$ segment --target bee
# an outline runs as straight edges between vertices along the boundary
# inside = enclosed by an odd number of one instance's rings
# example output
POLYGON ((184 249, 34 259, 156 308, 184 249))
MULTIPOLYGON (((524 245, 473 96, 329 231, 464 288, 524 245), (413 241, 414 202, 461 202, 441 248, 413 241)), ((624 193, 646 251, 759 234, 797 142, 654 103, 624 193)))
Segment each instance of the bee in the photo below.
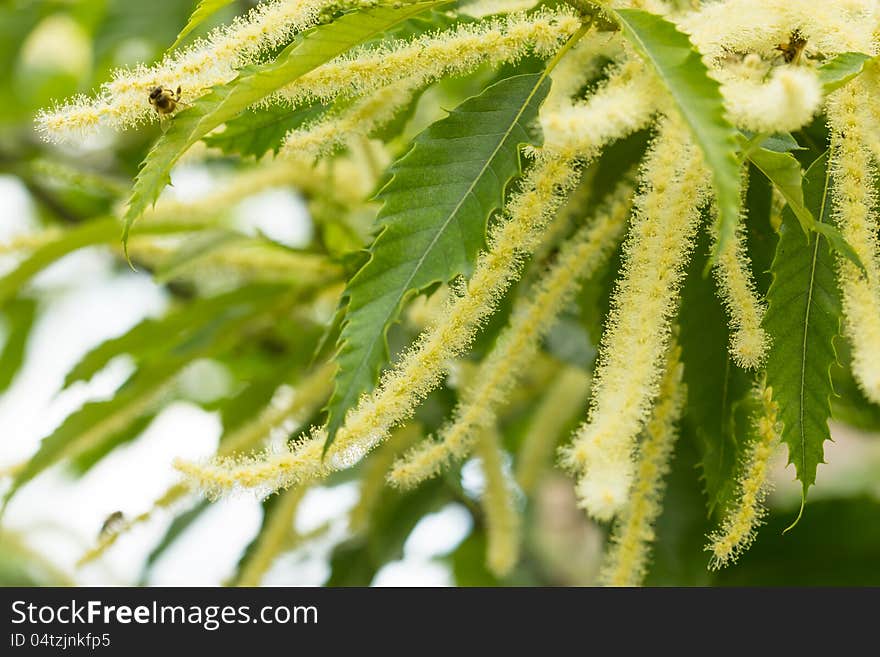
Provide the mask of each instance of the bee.
POLYGON ((808 42, 797 30, 791 34, 788 43, 778 45, 775 49, 781 52, 783 58, 786 63, 799 63, 800 58, 808 42))
POLYGON ((103 523, 98 536, 106 536, 115 533, 121 528, 125 521, 124 514, 120 511, 115 511, 108 516, 103 523))
POLYGON ((175 91, 159 86, 155 86, 150 90, 149 101, 157 113, 164 126, 164 121, 179 107, 188 107, 189 105, 181 101, 181 85, 175 91))

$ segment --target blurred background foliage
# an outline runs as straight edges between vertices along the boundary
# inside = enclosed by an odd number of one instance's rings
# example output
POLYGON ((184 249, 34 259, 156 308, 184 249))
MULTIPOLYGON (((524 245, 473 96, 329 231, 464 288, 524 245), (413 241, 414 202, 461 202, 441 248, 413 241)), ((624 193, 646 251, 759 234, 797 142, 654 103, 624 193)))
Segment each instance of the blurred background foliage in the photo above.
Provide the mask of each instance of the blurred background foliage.
MULTIPOLYGON (((158 60, 186 22, 195 2, 106 0, 15 1, 0 6, 0 176, 24 186, 34 209, 34 220, 0 214, 0 242, 41 234, 36 247, 3 252, 0 285, 0 394, 11 389, 28 357, 29 339, 43 309, 45 290, 31 285, 31 277, 79 246, 100 243, 114 257, 112 271, 149 279, 167 295, 166 310, 92 349, 68 375, 63 387, 89 379, 120 354, 127 354, 133 370, 112 399, 89 401, 62 423, 23 471, 7 459, 0 464, 22 484, 61 463, 72 488, 80 477, 117 448, 136 439, 173 402, 182 400, 218 415, 226 438, 261 416, 281 386, 296 386, 314 376, 313 354, 326 351, 338 287, 356 263, 376 208, 368 202, 347 205, 332 197, 297 190, 311 217, 310 237, 295 247, 228 228, 189 232, 161 261, 137 260, 139 273, 129 273, 118 246, 119 225, 113 216, 149 146, 160 132, 157 124, 91 141, 78 150, 42 144, 32 128, 36 110, 78 93, 92 93, 114 68, 158 60), (319 272, 312 281, 291 274, 266 277, 252 271, 205 281, 194 261, 218 248, 244 241, 283 257, 321 256, 319 272)), ((872 434, 880 430, 880 410, 865 403, 846 404, 858 392, 850 380, 839 380, 837 416, 866 433, 835 427, 837 438, 801 521, 791 533, 781 534, 797 512, 798 488, 781 462, 775 471, 780 488, 771 498, 771 512, 754 546, 736 565, 719 573, 708 572, 704 538, 712 526, 696 476, 695 436, 685 435, 676 454, 648 585, 880 585, 880 444, 872 434)), ((369 585, 385 565, 399 560, 414 529, 426 516, 452 505, 469 518, 457 543, 433 559, 449 570, 449 582, 460 585, 580 585, 594 582, 608 528, 591 523, 576 507, 570 480, 549 468, 521 500, 525 538, 521 564, 502 582, 485 569, 485 530, 471 461, 411 493, 384 488, 371 501, 367 520, 334 534, 327 526, 296 532, 284 494, 262 502, 263 523, 226 581, 243 582, 248 565, 271 538, 276 553, 291 553, 323 540, 328 585, 369 585)), ((578 303, 549 335, 541 361, 508 405, 501 426, 506 446, 515 448, 543 400, 541 392, 561 368, 589 369, 611 277, 587 285, 578 303)), ((50 547, 35 548, 26 530, 6 526, 0 534, 0 585, 63 585, 81 581, 70 561, 58 565, 50 547)), ((434 86, 393 127, 400 148, 443 107, 450 107, 482 87, 492 71, 483 71, 434 86)), ((150 570, 167 548, 188 532, 210 505, 179 493, 182 499, 139 565, 141 583, 150 583, 150 570)), ((444 385, 420 408, 416 420, 424 433, 434 431, 455 406, 455 389, 444 385)), ((359 479, 389 457, 381 451, 356 468, 334 476, 325 486, 343 486, 359 479)), ((232 2, 186 38, 191 39, 247 10, 251 2, 232 2)), ((313 403, 283 431, 288 438, 321 419, 321 403, 313 403)), ((509 306, 493 319, 473 350, 473 359, 484 353, 502 326, 509 306)), ((221 172, 247 170, 252 164, 214 155, 200 165, 221 172)), ((418 335, 418 321, 395 326, 389 340, 397 350, 418 335)), ((561 443, 578 420, 574 413, 549 438, 561 443)), ((10 432, 0 426, 0 455, 20 454, 7 443, 10 432)), ((104 520, 91 510, 82 509, 94 527, 104 520)), ((65 326, 53 326, 53 340, 65 340, 65 326)), ((152 499, 145 493, 139 507, 125 513, 148 509, 152 499)), ((292 212, 285 221, 303 221, 292 212)))

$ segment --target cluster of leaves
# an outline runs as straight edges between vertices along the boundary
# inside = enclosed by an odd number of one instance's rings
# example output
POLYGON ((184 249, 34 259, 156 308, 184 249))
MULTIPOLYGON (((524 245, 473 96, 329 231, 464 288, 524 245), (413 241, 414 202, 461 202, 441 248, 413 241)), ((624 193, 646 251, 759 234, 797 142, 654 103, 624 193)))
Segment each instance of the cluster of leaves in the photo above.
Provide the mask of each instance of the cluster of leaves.
MULTIPOLYGON (((123 220, 125 237, 185 234, 185 244, 163 265, 135 260, 140 270, 155 276, 173 298, 167 311, 92 349, 69 373, 63 387, 88 380, 119 355, 129 356, 134 370, 110 400, 86 403, 51 433, 5 489, 5 501, 45 469, 63 462, 81 475, 113 450, 137 438, 169 402, 182 399, 219 413, 226 437, 255 420, 279 387, 305 381, 329 358, 339 366, 325 404, 299 420, 300 427, 328 423, 331 440, 349 410, 399 352, 417 338, 419 326, 399 320, 414 299, 470 274, 492 224, 523 168, 522 146, 542 144, 533 126, 550 86, 546 64, 534 59, 441 81, 420 92, 394 122, 375 135, 397 159, 376 180, 377 197, 353 204, 311 191, 307 198, 315 228, 312 243, 297 249, 208 224, 200 228, 174 219, 138 221, 162 193, 178 160, 202 139, 225 154, 210 166, 240 172, 261 166, 253 160, 277 151, 286 133, 345 105, 312 103, 291 111, 279 105, 252 106, 312 70, 359 45, 424 33, 467 19, 443 2, 383 4, 341 15, 297 38, 267 61, 245 68, 230 84, 216 87, 174 118, 164 133, 145 127, 112 144, 113 156, 97 165, 74 163, 32 140, 27 120, 33 109, 105 78, 121 40, 150 34, 153 57, 230 15, 238 3, 201 1, 189 18, 178 2, 150 2, 150 25, 131 2, 79 3, 75 17, 94 45, 94 71, 80 79, 25 80, 14 64, 25 39, 58 5, 0 10, 0 89, 21 102, 3 104, 0 165, 23 181, 40 207, 40 222, 63 231, 34 249, 0 278, 0 304, 5 330, 0 362, 0 392, 14 384, 41 301, 30 280, 72 251, 96 244, 116 248, 121 228, 113 210, 128 190, 120 181, 135 177, 123 220), (282 256, 318 258, 328 274, 309 281, 292 272, 281 281, 256 270, 218 290, 199 281, 198 260, 223 248, 255 245, 282 256), (231 381, 222 394, 206 397, 181 383, 183 374, 207 362, 221 367, 231 381), (321 311, 328 297, 340 301, 335 315, 321 311)), ((720 91, 686 37, 670 23, 642 11, 620 10, 611 17, 667 88, 710 166, 719 212, 717 249, 730 239, 741 212, 739 167, 748 160, 748 243, 759 291, 770 302, 765 327, 774 339, 765 374, 780 404, 783 433, 804 492, 814 483, 832 417, 870 431, 880 430, 880 411, 863 398, 849 375, 840 328, 834 257, 856 258, 829 222, 825 117, 794 135, 741 135, 725 121, 720 91), (773 189, 788 203, 778 223, 773 210, 773 189)), ((783 543, 778 536, 792 509, 774 510, 759 546, 730 572, 712 576, 705 570, 704 537, 733 496, 742 455, 749 438, 753 375, 737 367, 728 356, 728 324, 708 270, 712 248, 705 237, 687 274, 679 321, 688 397, 664 515, 658 528, 657 562, 649 584, 863 584, 877 573, 870 560, 880 552, 880 536, 864 521, 880 512, 878 501, 859 497, 816 502, 799 526, 799 538, 783 543)), ((336 546, 328 584, 368 584, 382 565, 400 557, 405 540, 421 518, 448 503, 462 504, 473 517, 472 533, 448 558, 459 585, 501 583, 482 566, 486 529, 481 510, 454 467, 443 477, 412 492, 382 491, 366 528, 336 546)), ((514 455, 555 371, 564 366, 590 370, 620 263, 619 251, 588 283, 545 340, 535 366, 498 417, 505 448, 514 455)), ((597 198, 613 187, 643 155, 650 135, 641 133, 607 150, 581 184, 597 198)), ((565 234, 535 259, 479 336, 464 365, 479 362, 491 348, 518 298, 549 263, 565 234)), ((521 564, 505 583, 552 583, 565 580, 539 540, 529 539, 521 564)), ((436 431, 455 408, 459 390, 447 381, 418 409, 414 422, 425 436, 436 431)), ((855 53, 838 57, 822 69, 827 91, 859 74, 866 57, 855 53)), ((207 506, 199 502, 179 516, 147 562, 146 570, 207 506)), ((538 494, 524 502, 528 536, 540 530, 542 511, 538 494)), ((326 482, 330 485, 361 476, 369 461, 326 482)), ((0 566, 30 560, 23 548, 13 557, 0 552, 0 566)), ((279 506, 270 498, 257 546, 279 506)), ((44 581, 10 568, 9 581, 44 581)), ((545 439, 559 444, 569 435, 562 431, 545 439)))

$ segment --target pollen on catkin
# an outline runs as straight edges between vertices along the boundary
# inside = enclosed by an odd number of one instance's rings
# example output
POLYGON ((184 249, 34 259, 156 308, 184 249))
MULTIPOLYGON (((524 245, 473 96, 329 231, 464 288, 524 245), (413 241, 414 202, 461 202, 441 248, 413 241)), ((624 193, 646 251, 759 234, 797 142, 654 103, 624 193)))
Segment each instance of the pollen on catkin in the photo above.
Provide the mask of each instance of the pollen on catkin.
POLYGON ((404 106, 412 100, 416 91, 421 85, 421 79, 408 79, 388 85, 359 100, 351 107, 341 113, 287 133, 279 153, 280 157, 308 158, 326 155, 344 146, 355 136, 367 136, 393 119, 404 106))
POLYGON ((663 94, 658 88, 655 79, 645 68, 641 61, 633 59, 620 66, 590 97, 583 101, 556 104, 549 106, 541 114, 539 118, 545 139, 544 148, 563 157, 594 157, 598 150, 612 139, 626 136, 647 126, 657 108, 657 97, 663 94))
POLYGON ((680 360, 680 347, 673 345, 667 359, 667 369, 660 386, 658 401, 646 426, 638 451, 638 459, 635 480, 630 498, 616 523, 610 540, 611 546, 606 556, 600 574, 600 581, 607 586, 639 586, 646 575, 652 544, 655 538, 654 525, 662 510, 662 500, 665 487, 664 478, 668 472, 677 436, 676 424, 682 413, 686 396, 685 388, 682 382, 683 366, 680 360))
POLYGON ((505 470, 505 453, 502 448, 497 430, 493 427, 483 431, 477 443, 476 448, 485 480, 485 486, 481 500, 486 520, 487 540, 486 566, 496 577, 503 577, 509 574, 519 559, 520 534, 520 517, 516 504, 516 491, 505 470))
POLYGON ((465 288, 451 298, 442 318, 423 333, 413 346, 402 355, 392 368, 383 373, 375 390, 361 399, 357 406, 347 413, 345 421, 325 455, 323 449, 327 434, 324 428, 314 428, 289 451, 269 452, 242 460, 222 460, 204 464, 179 462, 175 465, 193 484, 214 495, 241 488, 253 488, 267 492, 323 477, 334 471, 351 467, 388 436, 390 429, 410 417, 414 409, 440 382, 449 362, 468 347, 481 324, 494 310, 497 302, 519 274, 524 257, 535 249, 547 224, 576 182, 576 170, 572 161, 540 156, 529 170, 505 209, 506 219, 496 224, 490 232, 487 250, 478 257, 473 274, 465 288))
POLYGON ((419 80, 419 85, 424 85, 442 76, 466 73, 485 63, 497 65, 517 60, 530 51, 542 57, 556 52, 580 27, 580 20, 570 8, 562 6, 555 10, 543 9, 529 15, 518 13, 475 24, 466 23, 442 32, 420 36, 410 41, 398 41, 388 45, 357 49, 333 60, 300 77, 297 81, 272 96, 267 102, 279 101, 297 105, 309 100, 328 101, 339 96, 362 96, 401 80, 419 80))
POLYGON ((577 431, 572 444, 563 451, 563 463, 579 474, 577 489, 580 504, 596 519, 608 520, 621 510, 627 500, 635 469, 633 458, 636 437, 647 419, 657 392, 663 360, 669 341, 671 319, 677 308, 684 267, 691 252, 707 188, 707 172, 684 127, 667 118, 642 167, 642 190, 636 200, 633 222, 624 244, 623 270, 612 297, 612 308, 600 345, 599 361, 594 374, 593 392, 588 419, 577 431))
POLYGON ((875 128, 861 124, 861 109, 865 104, 875 102, 868 91, 855 81, 831 95, 828 102, 828 118, 832 130, 831 159, 830 164, 833 183, 834 220, 842 235, 858 256, 865 269, 864 273, 852 263, 842 258, 838 259, 838 278, 842 294, 842 304, 845 318, 844 329, 852 348, 852 367, 853 375, 867 398, 880 404, 880 369, 877 364, 880 351, 880 221, 877 194, 873 187, 878 172, 865 148, 866 132, 875 128))
POLYGON ((766 311, 766 304, 758 295, 752 274, 742 219, 737 225, 734 239, 728 240, 725 246, 718 254, 714 271, 719 291, 729 317, 730 329, 730 338, 729 351, 734 362, 739 366, 746 369, 756 369, 761 366, 769 349, 770 339, 762 325, 763 318, 766 311))
POLYGON ((742 552, 746 550, 754 539, 756 530, 765 512, 763 505, 768 489, 768 478, 771 457, 780 442, 781 428, 778 418, 778 409, 772 398, 772 388, 762 386, 755 392, 761 406, 754 425, 755 437, 748 447, 738 481, 737 499, 726 512, 720 528, 708 536, 709 544, 706 549, 712 553, 710 568, 717 569, 725 566, 736 560, 742 552))
POLYGON ((807 67, 781 66, 773 70, 768 81, 757 81, 731 76, 720 76, 727 114, 732 123, 740 128, 754 132, 764 132, 768 133, 794 131, 808 124, 820 106, 822 99, 822 88, 815 70, 807 67))
POLYGON ((237 18, 228 26, 219 27, 187 48, 168 54, 158 64, 114 71, 112 80, 104 84, 96 97, 77 96, 64 104, 42 112, 37 117, 37 129, 47 141, 62 142, 74 140, 95 132, 101 127, 117 129, 129 128, 157 118, 147 100, 150 89, 155 86, 182 87, 184 99, 195 99, 213 86, 231 81, 240 67, 253 62, 262 54, 288 41, 292 35, 314 24, 323 8, 335 4, 335 0, 275 0, 258 5, 242 18, 237 18))
POLYGON ((389 483, 407 488, 438 474, 449 461, 466 457, 477 438, 494 424, 498 410, 508 398, 523 371, 537 354, 541 339, 553 325, 556 318, 580 286, 583 279, 590 276, 607 257, 618 242, 631 206, 632 186, 628 181, 619 186, 597 213, 595 217, 562 246, 556 261, 537 284, 533 293, 515 308, 509 323, 497 340, 495 346, 480 365, 471 385, 465 389, 451 421, 441 429, 437 440, 426 440, 397 462, 389 474, 389 483))

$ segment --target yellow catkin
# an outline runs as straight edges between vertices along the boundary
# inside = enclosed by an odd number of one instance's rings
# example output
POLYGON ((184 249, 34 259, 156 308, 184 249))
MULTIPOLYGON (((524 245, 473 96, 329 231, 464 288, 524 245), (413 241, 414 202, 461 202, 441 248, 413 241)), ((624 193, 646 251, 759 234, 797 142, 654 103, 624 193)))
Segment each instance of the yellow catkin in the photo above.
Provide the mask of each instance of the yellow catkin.
POLYGON ((290 452, 271 454, 241 462, 223 462, 203 465, 179 463, 178 467, 196 484, 213 493, 244 487, 276 489, 327 475, 331 471, 350 467, 386 437, 389 430, 412 414, 414 408, 440 382, 448 363, 467 348, 480 325, 494 310, 496 303, 519 273, 524 256, 534 250, 546 225, 576 181, 575 169, 570 161, 542 157, 526 174, 519 192, 513 196, 506 209, 507 220, 497 223, 490 233, 488 250, 478 257, 472 277, 463 291, 452 298, 442 320, 427 329, 413 346, 403 354, 395 366, 384 373, 375 391, 364 397, 348 414, 325 458, 322 458, 326 433, 324 429, 315 429, 290 452))
POLYGON ((297 538, 294 523, 299 506, 309 487, 304 486, 280 493, 280 499, 276 500, 268 518, 261 529, 258 541, 252 548, 252 552, 235 580, 234 585, 244 587, 259 586, 264 576, 280 553, 292 547, 297 538))
POLYGON ((359 500, 349 513, 349 527, 353 532, 361 531, 367 528, 372 513, 380 499, 382 492, 385 488, 386 475, 394 460, 403 451, 413 444, 422 434, 422 427, 415 423, 411 423, 393 432, 385 444, 378 448, 364 464, 364 471, 360 479, 359 500))
POLYGON ((730 53, 755 53, 769 59, 779 56, 778 46, 789 41, 793 32, 798 31, 807 41, 806 54, 831 56, 845 52, 875 53, 876 45, 873 34, 880 13, 875 0, 848 0, 844 2, 816 2, 812 0, 724 0, 719 2, 705 3, 697 10, 678 17, 676 21, 681 29, 689 34, 698 51, 710 60, 719 61, 730 53))
POLYGON ((769 348, 770 340, 762 324, 767 305, 758 295, 751 271, 751 264, 745 238, 744 222, 740 221, 737 225, 734 238, 727 241, 723 249, 719 252, 714 271, 720 294, 729 316, 730 330, 730 339, 729 350, 732 358, 736 364, 745 369, 756 369, 761 366, 769 348))
POLYGON ((832 129, 831 158, 830 164, 833 183, 834 220, 845 239, 859 257, 866 270, 866 274, 846 259, 840 258, 838 264, 838 277, 841 290, 846 333, 852 348, 852 372, 867 398, 880 404, 880 220, 875 182, 878 172, 864 146, 867 131, 876 130, 876 126, 866 126, 860 121, 862 107, 876 101, 857 79, 835 93, 828 101, 828 118, 832 129))
POLYGON ((339 114, 299 129, 288 132, 279 153, 279 157, 317 157, 328 154, 343 147, 354 138, 360 136, 366 137, 373 131, 383 126, 393 119, 403 107, 413 99, 415 92, 421 85, 421 79, 401 81, 382 88, 358 101, 351 107, 339 114))
POLYGON ((439 473, 450 460, 464 458, 470 451, 476 438, 495 423, 497 410, 507 399, 525 367, 533 360, 539 348, 541 339, 553 325, 555 319, 578 289, 582 280, 590 276, 607 257, 618 242, 631 206, 632 186, 628 182, 621 184, 591 222, 578 231, 572 239, 563 244, 556 261, 530 294, 515 308, 511 320, 473 378, 474 382, 464 390, 451 422, 442 428, 436 441, 425 441, 397 463, 389 474, 389 481, 397 486, 411 487, 439 473))
POLYGON ((668 472, 677 436, 676 424, 681 415, 686 395, 682 381, 683 367, 680 360, 680 348, 674 345, 670 350, 666 372, 661 383, 658 401, 646 426, 638 452, 638 462, 633 489, 628 502, 615 525, 611 539, 611 546, 606 556, 600 574, 600 581, 607 586, 640 586, 646 573, 652 544, 655 538, 654 525, 662 510, 662 500, 665 487, 664 478, 668 472))
POLYGON ((356 50, 325 64, 306 74, 274 96, 272 100, 298 104, 311 99, 327 101, 338 96, 361 96, 404 79, 420 80, 421 86, 444 76, 466 73, 485 63, 497 65, 517 60, 530 51, 540 56, 548 56, 557 51, 580 27, 580 20, 570 8, 563 6, 555 10, 544 9, 527 16, 519 13, 471 24, 463 24, 446 31, 420 36, 410 41, 395 42, 390 45, 356 50))
POLYGON ((718 76, 721 82, 728 117, 733 124, 740 128, 754 132, 782 132, 798 130, 809 123, 820 106, 822 99, 822 88, 816 71, 812 68, 793 66, 781 66, 773 69, 769 74, 769 80, 753 79, 751 75, 743 76, 726 74, 718 76))
POLYGON ((260 55, 286 42, 295 33, 315 23, 322 8, 334 4, 336 0, 275 0, 256 6, 245 18, 237 18, 228 26, 219 27, 187 48, 171 53, 156 65, 116 70, 111 81, 103 84, 97 97, 78 96, 64 104, 40 113, 37 118, 37 128, 45 139, 55 142, 71 141, 95 132, 104 127, 122 129, 158 119, 148 100, 150 89, 157 85, 175 89, 180 84, 184 100, 189 101, 201 95, 213 86, 227 83, 235 77, 237 69, 256 60, 260 55))
POLYGON ((738 482, 738 498, 726 513, 719 530, 710 534, 707 548, 712 554, 710 565, 711 569, 718 569, 735 561, 742 552, 746 550, 754 539, 756 530, 765 512, 763 502, 767 492, 770 461, 780 441, 781 427, 778 418, 778 409, 772 398, 772 388, 763 387, 756 392, 762 407, 755 423, 755 438, 748 448, 738 482))
MULTIPOLYGON (((243 451, 252 449, 262 441, 266 440, 277 428, 284 427, 292 431, 291 422, 298 422, 312 413, 328 396, 332 388, 333 366, 327 363, 302 380, 291 395, 290 386, 284 385, 274 394, 272 399, 253 422, 247 422, 221 439, 217 452, 217 457, 224 458, 243 451)), ((168 488, 165 493, 155 500, 149 510, 125 521, 112 532, 104 533, 95 544, 79 558, 78 565, 82 565, 101 557, 122 535, 152 519, 158 511, 171 508, 185 498, 190 491, 190 487, 184 483, 177 483, 168 488)))
POLYGON ((520 536, 520 517, 516 504, 516 492, 505 471, 505 453, 501 446, 498 431, 494 427, 484 431, 477 442, 476 449, 485 479, 485 486, 481 500, 486 522, 487 543, 486 562, 487 568, 499 578, 508 575, 519 559, 520 536))
POLYGON ((544 148, 563 157, 594 156, 597 149, 612 139, 628 135, 648 125, 663 95, 655 80, 640 60, 632 59, 620 66, 587 100, 571 103, 558 103, 541 112, 540 121, 545 140, 544 148))
POLYGON ((565 367, 551 383, 534 413, 525 431, 517 456, 515 476, 519 485, 525 493, 529 494, 535 490, 541 476, 551 463, 555 446, 562 432, 582 411, 588 401, 590 385, 590 377, 581 369, 574 367, 565 367))
POLYGON ((565 464, 581 474, 578 484, 579 503, 596 519, 607 520, 616 514, 626 502, 635 469, 632 454, 636 437, 647 419, 655 396, 670 335, 670 322, 678 304, 679 290, 700 218, 699 209, 706 196, 707 174, 698 154, 682 125, 666 120, 643 165, 642 174, 643 189, 636 201, 633 222, 624 246, 622 272, 612 299, 612 308, 600 346, 600 354, 593 381, 593 392, 588 420, 576 433, 572 445, 563 452, 565 464))

